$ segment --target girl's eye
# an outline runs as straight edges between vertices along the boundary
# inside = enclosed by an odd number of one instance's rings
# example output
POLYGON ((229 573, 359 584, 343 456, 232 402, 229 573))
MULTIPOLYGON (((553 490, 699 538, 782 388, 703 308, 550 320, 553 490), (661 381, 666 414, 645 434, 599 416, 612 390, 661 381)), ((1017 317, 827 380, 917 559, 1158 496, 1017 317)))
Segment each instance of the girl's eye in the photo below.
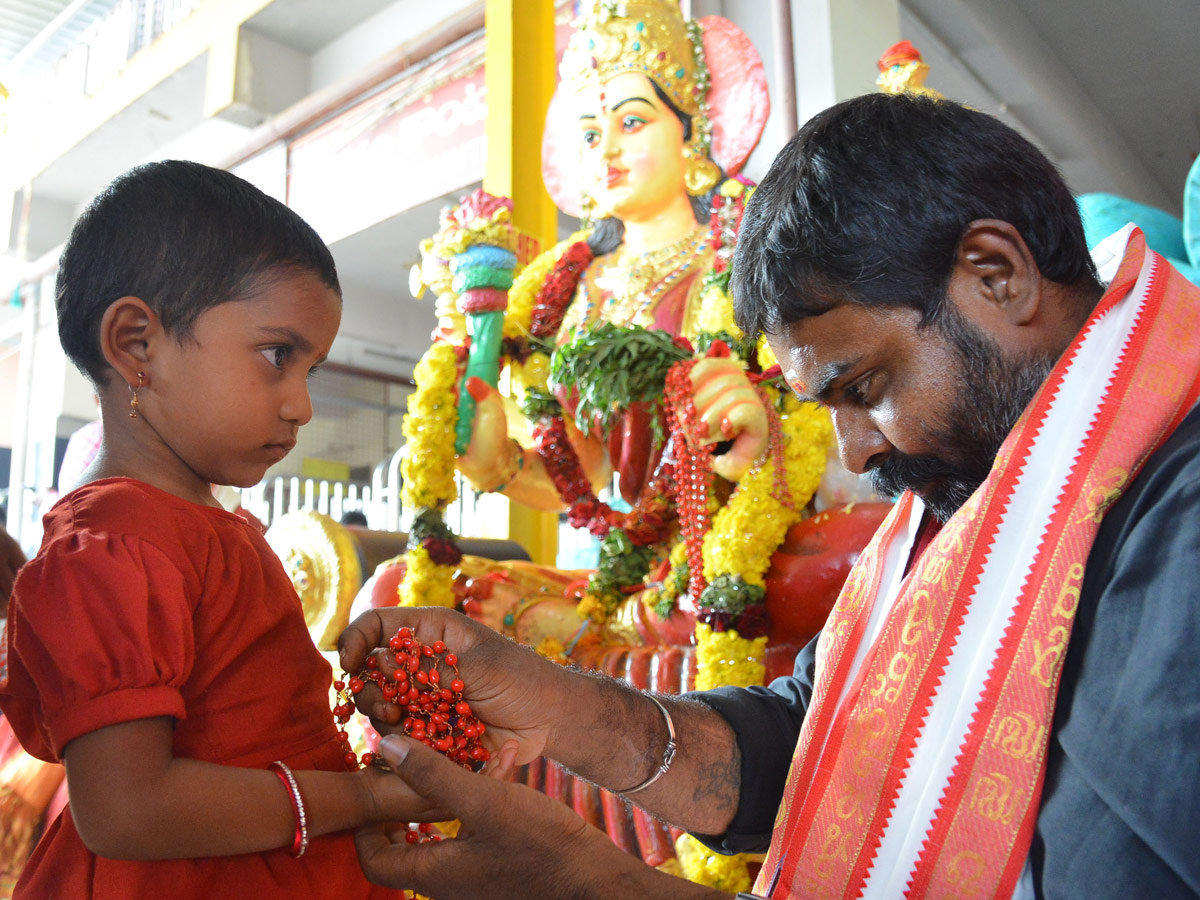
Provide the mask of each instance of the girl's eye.
POLYGON ((592 129, 588 129, 583 132, 583 143, 589 148, 597 145, 600 138, 600 134, 598 130, 592 129))
POLYGON ((637 116, 629 115, 622 118, 622 130, 628 133, 636 131, 641 126, 645 124, 645 120, 637 116))
POLYGON ((288 355, 288 348, 284 346, 276 346, 263 349, 260 351, 266 360, 274 367, 278 369, 282 369, 288 355))
POLYGON ((316 377, 319 373, 322 367, 318 365, 311 367, 307 376, 310 379, 316 377))

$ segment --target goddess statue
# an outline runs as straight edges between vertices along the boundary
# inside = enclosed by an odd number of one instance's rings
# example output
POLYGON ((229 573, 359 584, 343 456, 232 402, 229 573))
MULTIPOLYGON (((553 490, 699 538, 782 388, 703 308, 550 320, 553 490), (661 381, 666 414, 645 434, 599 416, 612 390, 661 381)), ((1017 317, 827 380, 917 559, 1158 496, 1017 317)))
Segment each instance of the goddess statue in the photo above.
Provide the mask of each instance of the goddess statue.
MULTIPOLYGON (((581 216, 583 229, 530 261, 514 278, 518 249, 509 202, 479 192, 443 215, 440 233, 425 243, 413 287, 437 293, 439 322, 433 346, 418 365, 404 430, 408 443, 401 503, 415 512, 406 558, 376 574, 370 593, 379 606, 402 603, 455 605, 550 656, 600 668, 660 691, 762 683, 774 671, 789 670, 796 651, 820 627, 852 561, 882 518, 883 504, 836 505, 854 497, 856 479, 827 478, 822 513, 809 516, 831 452, 832 427, 825 409, 799 403, 783 385, 773 358, 735 327, 727 286, 737 227, 752 185, 736 175, 757 142, 769 109, 762 63, 740 28, 717 16, 685 23, 675 0, 597 0, 586 5, 561 62, 561 83, 548 115, 543 152, 544 181, 560 209, 581 216), (601 538, 600 565, 595 572, 563 572, 527 563, 498 563, 462 556, 440 512, 454 497, 454 468, 479 492, 496 492, 539 510, 568 510, 569 521, 601 538), (615 473, 625 512, 599 498, 615 473), (507 365, 509 397, 496 388, 507 365)), ((691 854, 685 841, 676 848, 665 828, 617 799, 545 767, 543 784, 654 865, 691 854)), ((688 876, 732 885, 700 862, 688 876)))

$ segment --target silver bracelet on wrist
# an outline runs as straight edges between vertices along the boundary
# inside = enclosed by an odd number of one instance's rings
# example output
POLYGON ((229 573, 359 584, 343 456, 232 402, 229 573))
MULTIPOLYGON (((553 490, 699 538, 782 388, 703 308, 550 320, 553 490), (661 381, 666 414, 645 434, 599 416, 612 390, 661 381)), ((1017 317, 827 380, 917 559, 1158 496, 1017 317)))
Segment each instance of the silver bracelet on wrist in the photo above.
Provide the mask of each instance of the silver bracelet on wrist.
POLYGON ((660 710, 666 722, 668 733, 668 741, 663 753, 662 762, 648 778, 639 784, 631 788, 616 792, 623 795, 627 795, 644 790, 653 784, 668 771, 676 754, 677 749, 675 728, 671 714, 663 704, 653 694, 645 694, 660 710))

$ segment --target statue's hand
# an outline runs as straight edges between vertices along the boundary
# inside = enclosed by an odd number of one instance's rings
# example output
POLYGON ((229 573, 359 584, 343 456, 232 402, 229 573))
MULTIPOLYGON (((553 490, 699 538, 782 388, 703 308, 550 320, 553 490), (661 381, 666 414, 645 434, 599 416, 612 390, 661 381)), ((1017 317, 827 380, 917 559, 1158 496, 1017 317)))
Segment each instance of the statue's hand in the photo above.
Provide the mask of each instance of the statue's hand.
POLYGON ((515 469, 513 453, 519 450, 508 437, 507 419, 500 394, 480 378, 468 378, 467 389, 476 402, 471 437, 466 452, 457 458, 457 467, 477 491, 485 492, 494 491, 512 477, 515 469))
POLYGON ((693 390, 693 400, 699 420, 705 430, 706 443, 732 441, 732 447, 725 453, 713 458, 713 470, 724 478, 735 481, 745 474, 767 448, 769 434, 767 412, 762 401, 739 364, 731 358, 711 357, 700 360, 692 368, 690 374, 693 390))

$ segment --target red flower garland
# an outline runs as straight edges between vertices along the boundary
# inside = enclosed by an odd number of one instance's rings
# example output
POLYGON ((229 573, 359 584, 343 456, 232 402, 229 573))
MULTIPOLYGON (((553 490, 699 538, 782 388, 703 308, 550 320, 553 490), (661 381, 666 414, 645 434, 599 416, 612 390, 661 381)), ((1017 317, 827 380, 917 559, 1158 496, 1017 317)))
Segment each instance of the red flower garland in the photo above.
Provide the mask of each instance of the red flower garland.
POLYGON ((568 509, 568 523, 575 528, 587 528, 595 537, 604 538, 613 527, 625 530, 634 545, 647 546, 664 540, 674 514, 666 491, 674 470, 668 465, 662 465, 645 487, 633 511, 627 514, 618 513, 595 495, 575 451, 568 438, 564 419, 560 416, 541 418, 532 430, 536 450, 543 461, 547 473, 568 509))
POLYGON ((584 239, 571 245, 563 254, 538 293, 532 310, 530 332, 536 338, 551 337, 556 334, 582 275, 594 258, 593 251, 584 239))

